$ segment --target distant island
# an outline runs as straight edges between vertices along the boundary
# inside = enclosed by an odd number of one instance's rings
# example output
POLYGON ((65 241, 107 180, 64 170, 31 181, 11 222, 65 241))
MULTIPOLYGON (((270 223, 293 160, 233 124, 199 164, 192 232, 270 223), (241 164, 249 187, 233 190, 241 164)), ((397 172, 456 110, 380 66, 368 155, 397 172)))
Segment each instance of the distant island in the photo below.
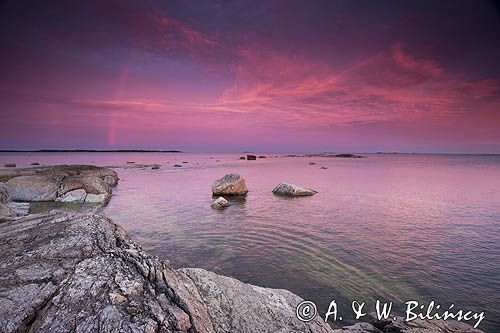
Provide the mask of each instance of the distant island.
POLYGON ((0 150, 0 152, 17 152, 36 153, 43 152, 41 153, 48 152, 68 152, 72 153, 77 152, 89 152, 110 153, 129 153, 133 152, 142 153, 182 153, 182 151, 176 150, 146 150, 134 149, 112 150, 105 150, 83 149, 44 149, 40 150, 0 150))

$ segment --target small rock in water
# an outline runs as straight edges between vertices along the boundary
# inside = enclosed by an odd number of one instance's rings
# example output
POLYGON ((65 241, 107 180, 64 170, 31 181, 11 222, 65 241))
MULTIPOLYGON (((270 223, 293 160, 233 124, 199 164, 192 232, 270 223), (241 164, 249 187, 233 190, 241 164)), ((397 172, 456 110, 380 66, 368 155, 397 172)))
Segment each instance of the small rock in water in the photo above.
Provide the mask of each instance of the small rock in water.
POLYGON ((136 162, 134 161, 128 161, 125 163, 129 164, 133 164, 136 162))
POLYGON ((315 165, 317 163, 313 162, 309 162, 309 165, 315 165))
POLYGON ((184 164, 189 163, 186 161, 181 162, 184 164))
POLYGON ((228 207, 230 205, 228 201, 224 198, 222 197, 220 197, 213 201, 213 202, 211 206, 213 208, 221 208, 228 207))
POLYGON ((37 162, 33 162, 35 163, 31 163, 30 165, 35 166, 37 166, 41 164, 37 162))
POLYGON ((183 166, 179 164, 178 164, 173 164, 175 165, 172 167, 178 168, 183 166))
POLYGON ((243 160, 247 159, 246 158, 245 156, 242 156, 238 159, 243 160))
POLYGON ((156 170, 156 169, 160 169, 160 165, 156 165, 156 164, 152 166, 151 169, 156 170))
POLYGON ((256 160, 257 157, 254 155, 247 155, 247 160, 256 160))
POLYGON ((297 185, 285 183, 280 183, 274 188, 272 192, 277 195, 290 196, 309 196, 313 195, 317 193, 317 191, 312 190, 297 186, 297 185))
POLYGON ((268 158, 266 156, 262 155, 260 156, 257 157, 259 158, 268 158))
POLYGON ((16 164, 14 163, 6 163, 5 162, 4 167, 16 167, 16 164))
POLYGON ((214 195, 245 195, 248 191, 245 181, 239 174, 228 174, 223 177, 215 181, 212 187, 212 191, 214 195))
POLYGON ((327 167, 322 166, 321 169, 327 169, 327 167))

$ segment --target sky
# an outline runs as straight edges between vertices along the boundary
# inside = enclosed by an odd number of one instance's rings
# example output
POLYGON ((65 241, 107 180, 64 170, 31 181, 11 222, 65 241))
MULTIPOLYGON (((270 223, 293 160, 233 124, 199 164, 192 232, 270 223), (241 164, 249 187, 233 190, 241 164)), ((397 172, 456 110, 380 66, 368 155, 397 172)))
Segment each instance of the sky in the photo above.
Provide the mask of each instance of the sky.
POLYGON ((0 2, 0 149, 176 149, 195 152, 235 151, 292 152, 397 152, 500 153, 500 6, 494 1, 357 1, 353 0, 301 1, 150 1, 38 1, 8 0, 0 2))

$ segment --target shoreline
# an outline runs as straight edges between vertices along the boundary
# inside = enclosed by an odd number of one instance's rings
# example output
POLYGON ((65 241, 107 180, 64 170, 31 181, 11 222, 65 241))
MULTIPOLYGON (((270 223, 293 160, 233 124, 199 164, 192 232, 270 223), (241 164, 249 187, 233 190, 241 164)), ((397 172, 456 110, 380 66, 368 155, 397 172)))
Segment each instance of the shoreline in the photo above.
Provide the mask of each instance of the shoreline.
MULTIPOLYGON (((1 331, 43 331, 49 328, 55 331, 71 331, 70 326, 89 331, 103 320, 106 322, 104 331, 116 332, 113 322, 125 323, 139 331, 158 331, 217 332, 287 331, 294 332, 381 332, 370 324, 360 323, 335 331, 319 317, 306 324, 295 318, 295 308, 303 299, 287 290, 257 287, 201 269, 187 268, 174 269, 167 260, 163 261, 142 251, 141 246, 133 242, 119 225, 96 211, 108 201, 95 202, 95 210, 75 213, 53 212, 16 217, 0 218, 1 262, 5 263, 1 277, 6 276, 2 284, 8 287, 0 291, 0 296, 10 300, 14 294, 21 301, 17 306, 8 302, 0 306, 0 318, 10 318, 0 322, 1 331), (86 307, 96 308, 87 317, 75 322, 65 318, 87 310, 86 307), (70 297, 73 292, 82 293, 88 300, 83 305, 80 298, 70 297), (38 292, 25 292, 27 280, 38 292), (21 271, 25 281, 12 273, 21 271), (61 261, 64 272, 59 272, 61 261), (32 263, 33 255, 39 259, 32 263)), ((0 190, 7 188, 5 201, 12 202, 9 197, 14 192, 15 198, 30 197, 28 186, 39 195, 52 195, 54 202, 75 191, 85 192, 84 202, 88 194, 109 196, 118 182, 118 174, 113 170, 91 166, 51 166, 34 168, 1 170, 13 176, 4 176, 0 190), (38 192, 43 187, 47 193, 38 192)), ((433 326, 434 322, 423 322, 418 327, 428 326, 429 332, 443 331, 455 322, 437 322, 442 326, 433 326)), ((458 332, 482 332, 460 322, 458 332)), ((381 327, 385 331, 392 323, 387 323, 381 327)))

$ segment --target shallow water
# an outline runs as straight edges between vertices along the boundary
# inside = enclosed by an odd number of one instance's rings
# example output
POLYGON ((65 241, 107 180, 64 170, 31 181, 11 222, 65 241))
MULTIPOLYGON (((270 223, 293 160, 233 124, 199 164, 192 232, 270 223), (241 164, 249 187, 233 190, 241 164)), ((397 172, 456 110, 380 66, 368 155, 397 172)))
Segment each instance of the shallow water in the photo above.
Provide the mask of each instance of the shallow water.
POLYGON ((397 310, 403 310, 404 301, 416 299, 428 302, 434 300, 446 308, 453 302, 455 307, 485 312, 486 320, 478 327, 489 332, 500 331, 500 315, 496 303, 500 297, 500 156, 444 155, 371 155, 362 159, 287 157, 267 154, 268 158, 254 161, 239 160, 239 154, 83 153, 56 153, 26 154, 2 153, 0 163, 15 162, 21 167, 33 162, 48 164, 79 163, 102 165, 122 164, 128 161, 163 164, 160 170, 118 169, 120 182, 104 212, 125 228, 149 252, 169 260, 177 267, 201 267, 251 283, 268 287, 289 289, 306 299, 315 301, 323 313, 333 298, 347 313, 351 299, 373 301, 377 298, 393 301, 397 310), (249 191, 246 199, 234 201, 232 206, 224 210, 214 210, 209 207, 212 200, 210 185, 216 179, 230 172, 238 172, 246 179, 249 191), (270 191, 281 180, 316 189, 319 193, 312 197, 288 199, 275 196, 270 191), (173 163, 183 164, 183 168, 173 169, 173 163))

